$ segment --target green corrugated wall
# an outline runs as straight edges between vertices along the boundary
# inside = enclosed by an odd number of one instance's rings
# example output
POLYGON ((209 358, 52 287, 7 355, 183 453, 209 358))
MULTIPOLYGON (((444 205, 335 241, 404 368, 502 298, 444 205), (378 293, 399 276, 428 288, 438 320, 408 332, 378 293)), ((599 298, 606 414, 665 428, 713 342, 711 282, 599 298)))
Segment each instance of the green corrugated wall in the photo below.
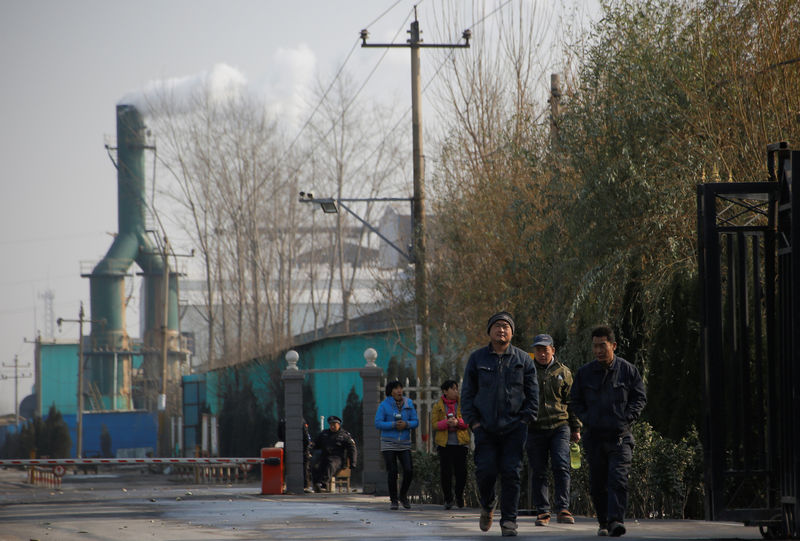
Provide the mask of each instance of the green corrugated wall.
MULTIPOLYGON (((415 366, 415 357, 410 353, 413 349, 413 334, 408 330, 399 337, 396 329, 371 333, 325 338, 293 348, 299 353, 298 369, 360 368, 365 366, 364 350, 371 347, 378 352, 376 363, 385 372, 392 357, 415 366)), ((342 415, 350 389, 354 386, 358 396, 362 397, 361 378, 357 371, 347 373, 319 373, 306 375, 306 382, 312 381, 319 416, 342 415)), ((248 378, 257 394, 267 401, 276 399, 269 396, 267 385, 268 377, 263 366, 253 361, 239 367, 240 375, 248 378)), ((208 401, 212 414, 218 414, 222 406, 218 390, 220 378, 224 378, 228 368, 210 372, 206 375, 208 401)), ((281 370, 286 366, 283 352, 280 356, 281 370)))

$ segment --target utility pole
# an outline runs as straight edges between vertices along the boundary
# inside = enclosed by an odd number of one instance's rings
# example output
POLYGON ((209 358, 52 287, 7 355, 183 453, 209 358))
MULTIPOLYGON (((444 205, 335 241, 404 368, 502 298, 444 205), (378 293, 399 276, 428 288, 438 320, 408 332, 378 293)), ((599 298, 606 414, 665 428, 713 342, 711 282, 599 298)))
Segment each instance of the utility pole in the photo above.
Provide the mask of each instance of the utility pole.
POLYGON ((551 152, 556 153, 558 149, 559 133, 560 100, 562 96, 559 73, 551 73, 551 95, 549 100, 551 112, 550 125, 550 130, 551 152))
POLYGON ((77 439, 76 446, 76 457, 81 459, 82 455, 83 425, 82 415, 84 402, 83 382, 84 378, 84 360, 83 337, 83 322, 97 323, 104 325, 107 320, 103 319, 95 320, 85 319, 85 315, 83 302, 80 302, 79 317, 77 320, 73 319, 57 318, 57 324, 60 331, 63 322, 75 322, 79 323, 79 339, 78 344, 79 348, 78 357, 78 380, 77 401, 76 424, 77 439))
MULTIPOLYGON (((413 259, 415 267, 415 294, 416 322, 415 326, 417 373, 422 387, 430 386, 430 337, 428 321, 429 316, 426 273, 425 202, 424 164, 421 95, 420 58, 420 47, 447 48, 468 48, 472 36, 469 28, 461 34, 466 43, 452 44, 431 44, 423 43, 415 6, 415 20, 410 24, 409 37, 406 44, 367 44, 369 34, 366 29, 361 30, 362 47, 378 47, 385 48, 408 47, 411 53, 412 132, 413 162, 413 199, 412 203, 413 239, 413 259)), ((430 427, 428 422, 423 423, 423 437, 429 435, 430 427)))
POLYGON ((162 383, 158 409, 162 411, 166 409, 167 380, 168 372, 168 356, 169 296, 169 242, 165 234, 163 241, 164 242, 163 251, 163 263, 164 267, 163 274, 163 306, 162 329, 162 349, 161 353, 162 357, 162 383))
MULTIPOLYGON (((24 378, 30 377, 32 374, 19 374, 18 371, 20 367, 17 354, 15 356, 13 365, 8 365, 3 362, 3 367, 8 368, 14 367, 14 395, 15 417, 16 426, 18 426, 20 421, 19 414, 18 385, 18 380, 24 378)), ((8 376, 3 375, 1 379, 10 379, 8 376)), ((21 367, 24 368, 31 365, 27 363, 21 367)))
POLYGON ((158 401, 159 421, 159 437, 158 444, 160 448, 159 456, 170 456, 169 447, 167 444, 167 431, 168 417, 167 404, 168 370, 169 308, 169 244, 167 236, 163 236, 163 250, 162 254, 163 258, 163 280, 162 333, 161 349, 162 365, 162 375, 161 388, 158 401))

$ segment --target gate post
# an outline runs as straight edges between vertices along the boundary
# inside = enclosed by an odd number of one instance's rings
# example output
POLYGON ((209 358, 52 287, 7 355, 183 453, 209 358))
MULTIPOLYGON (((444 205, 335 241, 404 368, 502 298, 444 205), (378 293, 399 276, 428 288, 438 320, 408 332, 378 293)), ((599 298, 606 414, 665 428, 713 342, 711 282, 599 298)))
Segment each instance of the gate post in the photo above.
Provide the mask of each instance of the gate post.
POLYGON ((374 426, 374 421, 378 406, 383 399, 380 384, 380 379, 383 374, 383 370, 375 364, 377 353, 373 348, 367 348, 364 353, 366 364, 360 371, 362 382, 363 439, 362 476, 363 492, 379 495, 387 495, 388 491, 386 475, 381 471, 382 458, 380 454, 380 437, 374 426))
POLYGON ((296 367, 299 356, 295 350, 289 350, 285 357, 288 365, 282 374, 284 386, 285 434, 284 451, 286 491, 289 493, 302 494, 304 490, 303 465, 303 393, 302 386, 305 374, 296 367))

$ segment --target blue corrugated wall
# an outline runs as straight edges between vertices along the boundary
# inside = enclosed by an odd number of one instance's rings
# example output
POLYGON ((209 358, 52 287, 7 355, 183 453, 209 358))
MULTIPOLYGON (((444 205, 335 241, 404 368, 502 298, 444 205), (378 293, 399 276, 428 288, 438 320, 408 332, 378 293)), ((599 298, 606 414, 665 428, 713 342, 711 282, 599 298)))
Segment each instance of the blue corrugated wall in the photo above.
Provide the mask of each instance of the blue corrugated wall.
MULTIPOLYGON (((158 412, 130 411, 119 411, 117 412, 91 413, 83 413, 83 451, 84 457, 93 457, 100 456, 101 447, 100 440, 103 425, 106 426, 111 436, 111 455, 116 457, 118 449, 149 449, 154 452, 157 447, 158 421, 158 412)), ((69 429, 72 442, 70 456, 75 457, 77 440, 76 419, 75 413, 62 416, 69 429)))

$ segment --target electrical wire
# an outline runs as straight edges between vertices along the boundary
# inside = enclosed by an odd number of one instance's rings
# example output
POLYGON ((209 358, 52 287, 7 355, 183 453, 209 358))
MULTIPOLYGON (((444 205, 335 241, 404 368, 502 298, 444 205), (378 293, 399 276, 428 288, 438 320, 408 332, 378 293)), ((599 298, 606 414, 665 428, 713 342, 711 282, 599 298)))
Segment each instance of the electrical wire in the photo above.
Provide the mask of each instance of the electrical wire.
MULTIPOLYGON (((379 149, 382 148, 389 136, 399 127, 401 123, 406 121, 408 116, 413 111, 410 105, 403 114, 399 118, 395 125, 387 133, 380 142, 352 173, 353 176, 364 168, 379 149)), ((455 49, 451 49, 437 67, 422 88, 421 92, 424 94, 437 77, 446 64, 449 63, 455 53, 455 49)), ((507 0, 496 8, 481 18, 471 24, 468 28, 474 28, 480 26, 488 19, 496 14, 506 6, 513 0, 507 0)))
MULTIPOLYGON (((329 93, 333 88, 341 76, 353 53, 358 47, 360 37, 355 40, 348 54, 340 66, 331 82, 326 89, 315 107, 283 154, 281 161, 288 156, 295 144, 299 140, 300 136, 311 123, 320 107, 323 105, 329 93)), ((367 28, 378 22, 388 13, 404 0, 398 0, 384 11, 364 28, 367 28)), ((384 55, 378 61, 373 69, 370 73, 365 81, 356 93, 353 99, 346 106, 345 111, 349 107, 377 69, 378 65, 382 62, 384 55)), ((320 139, 327 137, 335 128, 336 122, 331 127, 320 139)), ((294 174, 302 166, 298 166, 290 175, 294 174)), ((316 146, 308 153, 311 154, 316 148, 316 146)))

